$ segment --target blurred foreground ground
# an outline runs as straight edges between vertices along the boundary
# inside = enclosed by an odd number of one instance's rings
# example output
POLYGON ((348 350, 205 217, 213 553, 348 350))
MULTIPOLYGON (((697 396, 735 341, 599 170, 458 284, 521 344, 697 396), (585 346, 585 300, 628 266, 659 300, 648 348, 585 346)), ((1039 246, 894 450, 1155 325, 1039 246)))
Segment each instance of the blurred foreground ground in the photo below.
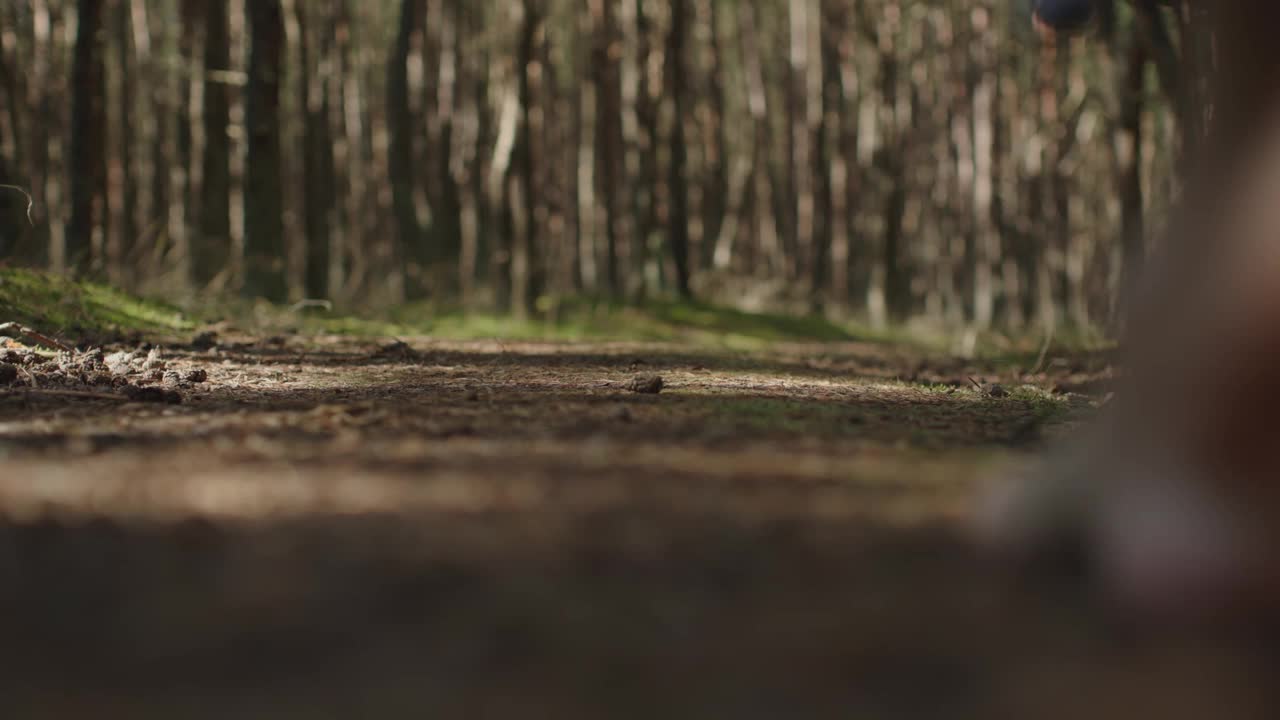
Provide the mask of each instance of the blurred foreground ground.
POLYGON ((103 354, 24 364, 0 397, 0 700, 5 718, 1136 718, 1276 718, 1263 640, 1141 627, 1101 607, 1068 579, 1027 582, 975 557, 960 532, 978 478, 995 465, 1019 459, 1093 413, 1110 374, 1103 357, 1048 358, 1042 369, 933 359, 870 344, 781 345, 749 355, 660 344, 443 342, 420 338, 392 344, 328 337, 257 337, 225 332, 195 344, 166 344, 148 365, 134 344, 109 346, 103 354), (661 375, 661 394, 637 393, 636 375, 661 375))

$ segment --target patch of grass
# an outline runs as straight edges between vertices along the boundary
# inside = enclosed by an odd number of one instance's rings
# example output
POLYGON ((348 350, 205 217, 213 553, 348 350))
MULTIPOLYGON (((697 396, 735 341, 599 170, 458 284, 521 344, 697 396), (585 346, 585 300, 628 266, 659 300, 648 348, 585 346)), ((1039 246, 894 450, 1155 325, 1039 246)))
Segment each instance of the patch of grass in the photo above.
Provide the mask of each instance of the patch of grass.
MULTIPOLYGON (((544 315, 523 319, 491 312, 465 312, 421 302, 409 303, 378 313, 362 315, 299 310, 230 298, 207 303, 199 314, 211 318, 222 317, 249 329, 267 331, 291 328, 306 332, 379 337, 421 335, 463 340, 489 338, 568 341, 678 341, 747 351, 778 342, 809 342, 894 339, 884 334, 877 335, 816 316, 798 317, 769 313, 754 313, 703 303, 652 301, 638 307, 585 299, 565 300, 554 318, 544 315)), ((102 284, 72 280, 37 271, 0 268, 0 321, 18 321, 54 332, 90 333, 107 331, 190 332, 200 323, 192 315, 164 302, 141 299, 102 284)))
POLYGON ((177 308, 161 302, 141 299, 101 284, 72 280, 36 271, 0 267, 0 322, 14 321, 26 324, 46 332, 82 334, 112 331, 129 332, 186 332, 194 327, 193 322, 177 308))
POLYGON ((636 341, 681 342, 738 350, 760 349, 777 342, 840 342, 844 341, 917 342, 914 338, 888 332, 872 332, 856 326, 838 323, 818 316, 793 316, 771 313, 754 313, 712 304, 657 300, 634 306, 580 298, 563 301, 554 319, 545 313, 525 319, 489 312, 467 312, 425 303, 409 303, 378 314, 346 316, 311 313, 301 315, 259 306, 253 314, 258 322, 267 326, 291 325, 310 332, 384 336, 423 335, 462 340, 499 337, 513 339, 571 341, 636 341))
MULTIPOLYGON (((946 341, 938 336, 902 328, 874 329, 855 323, 837 322, 821 316, 750 312, 709 303, 654 299, 635 307, 587 297, 564 299, 554 315, 543 312, 524 320, 501 313, 467 311, 425 302, 411 302, 379 312, 354 313, 302 310, 233 298, 216 299, 183 309, 154 299, 142 299, 99 283, 76 281, 32 270, 0 268, 0 321, 18 321, 53 332, 90 334, 114 330, 123 332, 184 333, 192 331, 204 320, 222 318, 246 330, 268 333, 294 329, 305 333, 384 337, 424 335, 457 340, 498 338, 517 340, 674 342, 735 351, 765 350, 772 344, 790 342, 870 342, 938 353, 946 341)), ((1035 362, 1034 338, 1022 343, 983 344, 988 362, 1026 368, 1035 362)), ((1070 337, 1054 347, 1066 347, 1070 337)))
POLYGON ((987 333, 979 339, 976 358, 998 368, 1028 371, 1040 364, 1042 351, 1046 363, 1058 358, 1065 357, 1095 365, 1104 365, 1111 362, 1110 358, 1119 344, 1096 329, 1058 328, 1045 352, 1043 335, 1032 333, 1014 337, 993 333, 987 333))

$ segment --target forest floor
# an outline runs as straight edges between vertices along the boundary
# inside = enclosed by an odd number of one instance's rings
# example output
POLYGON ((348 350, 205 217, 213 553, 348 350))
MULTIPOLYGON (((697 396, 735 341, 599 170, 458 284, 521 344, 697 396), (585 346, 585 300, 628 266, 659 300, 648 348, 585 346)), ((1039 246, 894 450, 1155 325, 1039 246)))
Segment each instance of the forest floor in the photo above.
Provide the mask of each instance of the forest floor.
POLYGON ((671 342, 396 339, 310 333, 261 334, 224 323, 185 334, 97 335, 94 347, 61 354, 35 350, 29 337, 0 341, 0 680, 6 717, 239 718, 837 718, 1253 717, 1253 664, 1231 648, 1209 652, 1199 640, 1152 638, 1104 610, 1072 583, 1023 582, 975 556, 962 529, 980 479, 1087 419, 1105 398, 1111 369, 1102 354, 1053 354, 1034 364, 963 361, 899 344, 855 341, 771 342, 750 352, 671 342))

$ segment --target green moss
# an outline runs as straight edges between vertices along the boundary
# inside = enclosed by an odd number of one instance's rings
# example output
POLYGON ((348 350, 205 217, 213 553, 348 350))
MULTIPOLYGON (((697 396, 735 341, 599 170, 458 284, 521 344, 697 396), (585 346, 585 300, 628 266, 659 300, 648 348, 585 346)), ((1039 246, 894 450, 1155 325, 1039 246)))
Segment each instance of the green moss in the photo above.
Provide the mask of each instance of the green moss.
MULTIPOLYGON (((795 317, 770 313, 753 313, 711 304, 653 300, 637 307, 583 298, 563 300, 554 316, 545 313, 525 319, 489 312, 470 312, 424 303, 409 303, 384 312, 361 317, 317 313, 300 314, 281 309, 255 308, 251 316, 265 326, 290 326, 311 332, 382 336, 423 335, 456 339, 507 338, 569 341, 588 340, 683 342, 735 350, 760 349, 777 342, 828 342, 851 341, 900 342, 906 339, 883 333, 878 334, 816 316, 795 317)), ((245 312, 233 312, 232 316, 247 317, 245 312)))
POLYGON ((191 320, 173 306, 160 302, 141 299, 100 284, 76 281, 44 273, 20 269, 0 268, 0 322, 21 322, 46 332, 61 333, 94 333, 114 330, 124 332, 186 332, 194 326, 191 320))

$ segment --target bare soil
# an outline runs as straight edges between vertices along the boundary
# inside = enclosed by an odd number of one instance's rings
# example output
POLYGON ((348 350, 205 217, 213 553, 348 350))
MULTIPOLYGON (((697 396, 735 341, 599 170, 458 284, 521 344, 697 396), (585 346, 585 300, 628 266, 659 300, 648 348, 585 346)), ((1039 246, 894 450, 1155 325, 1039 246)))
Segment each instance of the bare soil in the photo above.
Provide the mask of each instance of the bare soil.
POLYGON ((1052 359, 1034 374, 857 343, 783 346, 752 355, 649 344, 446 343, 423 338, 387 343, 329 337, 223 335, 156 349, 121 346, 47 359, 11 342, 1 350, 0 421, 0 680, 5 718, 881 718, 1272 717, 1262 642, 1146 628, 1096 603, 1077 575, 1015 576, 974 554, 962 530, 978 481, 999 464, 1018 460, 1087 417, 1105 396, 1105 357, 1052 359))

